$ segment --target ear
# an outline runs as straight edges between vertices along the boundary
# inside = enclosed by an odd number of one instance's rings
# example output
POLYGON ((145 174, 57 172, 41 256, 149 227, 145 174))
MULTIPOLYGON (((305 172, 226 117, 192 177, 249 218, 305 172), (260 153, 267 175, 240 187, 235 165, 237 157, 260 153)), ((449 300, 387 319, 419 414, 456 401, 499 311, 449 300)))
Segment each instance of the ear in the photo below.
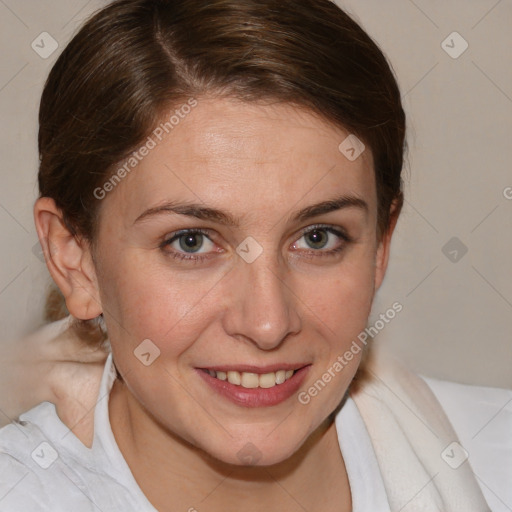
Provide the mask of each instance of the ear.
POLYGON ((62 213, 51 198, 44 197, 37 200, 34 206, 34 220, 49 272, 65 298, 67 308, 71 315, 78 319, 87 320, 98 317, 102 313, 102 309, 94 264, 89 244, 73 235, 65 225, 62 213))
POLYGON ((390 219, 389 226, 385 233, 382 234, 377 250, 376 255, 375 278, 375 292, 379 289, 383 281, 387 269, 392 236, 397 223, 403 202, 402 196, 401 196, 393 201, 390 210, 390 219))

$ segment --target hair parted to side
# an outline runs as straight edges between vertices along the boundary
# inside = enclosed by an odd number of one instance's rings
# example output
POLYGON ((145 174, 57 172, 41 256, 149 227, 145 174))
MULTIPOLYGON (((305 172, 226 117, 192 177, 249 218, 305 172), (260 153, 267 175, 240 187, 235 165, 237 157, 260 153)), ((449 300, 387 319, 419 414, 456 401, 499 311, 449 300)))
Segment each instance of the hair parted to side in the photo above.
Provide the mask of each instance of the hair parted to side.
MULTIPOLYGON (((382 234, 390 224, 390 206, 395 202, 399 212, 403 201, 401 176, 405 146, 405 118, 399 89, 392 71, 383 53, 362 28, 330 0, 117 0, 102 9, 89 19, 66 47, 51 70, 42 95, 39 116, 39 195, 53 198, 62 212, 66 225, 77 238, 94 245, 100 202, 93 192, 111 177, 118 164, 128 157, 154 129, 164 114, 191 99, 206 95, 235 98, 250 102, 259 101, 283 102, 307 109, 354 134, 370 148, 374 158, 378 203, 378 233, 382 234)), ((105 338, 97 324, 90 321, 76 324, 94 344, 105 338)))

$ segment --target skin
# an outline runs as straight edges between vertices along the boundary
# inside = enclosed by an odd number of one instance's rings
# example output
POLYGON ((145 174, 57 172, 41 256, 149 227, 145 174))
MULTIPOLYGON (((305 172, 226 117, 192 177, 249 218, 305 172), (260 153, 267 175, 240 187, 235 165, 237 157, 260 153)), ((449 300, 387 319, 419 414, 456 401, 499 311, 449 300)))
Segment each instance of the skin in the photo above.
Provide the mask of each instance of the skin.
POLYGON ((143 492, 158 510, 278 510, 351 510, 350 489, 334 425, 328 417, 342 399, 358 367, 360 353, 307 405, 302 405, 295 396, 276 406, 251 409, 231 402, 208 388, 194 369, 229 364, 307 363, 312 365, 299 391, 306 390, 347 350, 366 325, 374 295, 384 277, 397 212, 392 211, 392 224, 380 239, 377 235, 377 200, 372 155, 369 148, 352 163, 337 148, 350 133, 311 113, 287 104, 247 104, 230 98, 198 98, 198 106, 101 201, 98 235, 94 249, 70 236, 52 199, 42 198, 35 205, 36 224, 41 241, 50 240, 49 270, 64 295, 71 315, 84 319, 105 315, 115 362, 124 380, 115 382, 109 401, 111 424, 117 442, 143 492), (228 213, 239 221, 237 227, 169 212, 139 218, 144 212, 170 201, 193 202, 228 213), (363 200, 367 208, 350 206, 302 220, 292 220, 299 209, 347 195, 363 200), (178 239, 163 248, 162 243, 181 229, 206 229, 209 235, 198 241, 196 252, 185 252, 178 239), (161 352, 152 365, 144 366, 133 354, 144 339, 150 339, 161 352), (235 250, 249 236, 257 241, 263 252, 253 263, 247 263, 235 250), (319 224, 346 232, 350 242, 321 228, 316 240, 301 231, 319 224), (238 453, 249 445, 257 456, 254 465, 245 466, 238 453), (202 261, 179 260, 171 255, 178 253, 187 256, 208 256, 202 261), (343 248, 337 254, 327 255, 328 249, 343 248))

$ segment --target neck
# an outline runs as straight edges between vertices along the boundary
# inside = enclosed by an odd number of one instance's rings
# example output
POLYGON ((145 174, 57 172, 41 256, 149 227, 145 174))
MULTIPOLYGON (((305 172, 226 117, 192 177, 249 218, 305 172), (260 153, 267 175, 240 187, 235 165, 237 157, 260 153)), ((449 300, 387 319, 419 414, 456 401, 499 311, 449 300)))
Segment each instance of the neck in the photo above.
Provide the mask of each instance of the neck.
POLYGON ((109 398, 109 412, 112 429, 118 445, 138 484, 150 502, 161 512, 169 510, 191 510, 206 508, 211 512, 228 510, 226 503, 234 510, 243 509, 247 512, 265 509, 272 510, 280 508, 288 511, 319 510, 351 510, 350 489, 334 422, 328 418, 310 436, 297 452, 285 461, 269 466, 241 466, 228 464, 218 460, 167 430, 144 411, 121 381, 116 380, 109 398))

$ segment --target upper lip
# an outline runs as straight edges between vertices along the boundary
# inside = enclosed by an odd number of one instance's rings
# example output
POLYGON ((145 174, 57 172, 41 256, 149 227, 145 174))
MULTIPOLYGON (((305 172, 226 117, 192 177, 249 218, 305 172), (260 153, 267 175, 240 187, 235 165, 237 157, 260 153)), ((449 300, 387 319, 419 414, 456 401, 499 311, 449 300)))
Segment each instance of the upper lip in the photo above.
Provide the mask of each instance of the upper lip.
POLYGON ((275 372, 281 370, 297 370, 309 365, 310 363, 277 363, 275 364, 262 366, 248 365, 239 365, 235 364, 227 365, 214 365, 201 367, 201 369, 226 372, 231 371, 237 371, 241 373, 250 373, 263 374, 275 372))

